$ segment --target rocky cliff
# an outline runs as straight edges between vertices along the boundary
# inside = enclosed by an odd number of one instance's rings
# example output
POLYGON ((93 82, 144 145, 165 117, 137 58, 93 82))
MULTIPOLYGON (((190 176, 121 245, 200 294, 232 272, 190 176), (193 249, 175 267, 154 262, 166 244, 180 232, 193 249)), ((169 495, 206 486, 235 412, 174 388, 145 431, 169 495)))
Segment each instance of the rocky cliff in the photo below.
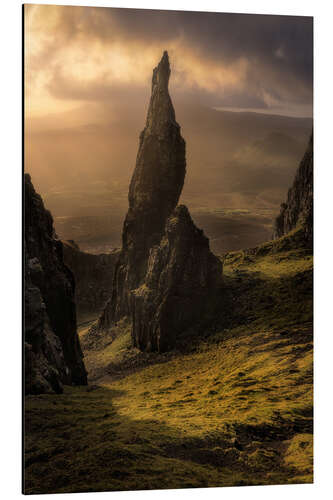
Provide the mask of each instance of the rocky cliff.
POLYGON ((280 213, 275 222, 274 238, 278 238, 286 234, 295 228, 299 227, 303 229, 306 244, 312 245, 313 233, 313 134, 311 134, 307 149, 299 165, 292 187, 289 189, 286 203, 282 203, 280 213))
POLYGON ((200 321, 204 316, 212 296, 221 283, 222 267, 221 261, 210 252, 208 240, 200 229, 195 226, 186 206, 181 205, 176 208, 167 221, 164 235, 159 245, 152 248, 150 253, 147 271, 143 284, 132 292, 132 319, 133 323, 132 332, 134 345, 145 351, 166 351, 174 346, 177 338, 183 331, 195 322, 200 321))
POLYGON ((219 260, 210 252, 208 240, 199 229, 195 227, 186 207, 177 205, 183 187, 186 167, 185 152, 185 143, 180 133, 180 128, 175 119, 175 114, 168 90, 170 71, 168 55, 166 51, 153 73, 152 84, 152 93, 145 128, 141 134, 135 170, 129 187, 129 208, 124 224, 122 250, 116 267, 111 297, 97 325, 97 331, 107 330, 118 320, 126 315, 133 320, 132 333, 133 344, 142 350, 151 351, 164 351, 173 347, 180 332, 201 317, 209 299, 221 282, 222 266, 219 260))
POLYGON ((87 385, 87 376, 83 361, 82 354, 76 328, 76 311, 74 299, 74 276, 63 262, 63 248, 61 243, 55 236, 52 215, 45 209, 42 199, 35 191, 29 175, 25 174, 24 206, 25 210, 25 339, 25 393, 62 392, 62 384, 87 385))
POLYGON ((74 274, 75 282, 75 299, 77 311, 78 321, 81 321, 88 317, 100 314, 103 310, 112 292, 112 287, 114 271, 120 251, 116 249, 108 254, 102 254, 96 255, 81 251, 79 247, 73 240, 63 242, 64 262, 74 274))

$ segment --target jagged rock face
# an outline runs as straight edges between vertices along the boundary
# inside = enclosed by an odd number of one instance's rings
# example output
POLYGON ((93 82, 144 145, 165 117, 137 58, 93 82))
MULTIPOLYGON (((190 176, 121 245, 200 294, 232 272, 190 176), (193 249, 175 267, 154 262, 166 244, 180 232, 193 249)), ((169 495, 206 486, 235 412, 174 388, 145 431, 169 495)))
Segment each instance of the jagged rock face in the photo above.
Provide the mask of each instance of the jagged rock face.
POLYGON ((61 384, 87 384, 87 376, 82 357, 82 353, 76 328, 76 312, 74 298, 74 279, 73 275, 63 262, 63 248, 61 242, 55 238, 52 216, 44 207, 42 199, 35 191, 29 175, 25 173, 25 343, 26 347, 25 370, 26 375, 25 380, 27 393, 53 392, 61 392, 61 384))
POLYGON ((222 279, 222 263, 210 252, 208 239, 194 224, 186 207, 177 205, 183 187, 186 167, 185 156, 185 143, 180 134, 180 128, 175 119, 175 114, 168 91, 170 71, 168 56, 166 52, 153 74, 152 94, 145 128, 141 135, 136 165, 129 191, 129 208, 123 228, 123 246, 115 272, 112 295, 97 325, 97 332, 108 330, 121 317, 126 316, 132 319, 132 337, 134 346, 146 351, 165 351, 174 347, 179 335, 194 323, 204 318, 210 299, 217 291, 222 279))
POLYGON ((151 248, 146 276, 142 285, 131 293, 131 303, 133 327, 132 332, 134 345, 145 351, 157 351, 162 352, 174 347, 178 335, 188 327, 202 318, 212 296, 221 283, 222 277, 222 262, 210 252, 208 240, 200 229, 195 226, 186 207, 181 205, 177 207, 167 221, 164 235, 159 245, 151 248))
POLYGON ((275 222, 274 238, 278 238, 286 234, 290 231, 297 227, 302 227, 304 231, 304 236, 307 243, 312 246, 313 230, 313 134, 311 134, 307 149, 299 166, 292 186, 288 191, 287 202, 282 204, 280 213, 275 222))
POLYGON ((140 136, 140 141, 135 170, 129 187, 129 209, 123 226, 122 251, 115 272, 112 296, 99 322, 100 328, 108 328, 113 322, 130 313, 129 299, 131 290, 138 287, 145 277, 150 248, 159 243, 163 234, 166 221, 176 206, 183 187, 186 167, 185 154, 185 142, 181 136, 179 126, 175 120, 175 112, 169 95, 168 87, 170 71, 168 55, 165 51, 158 66, 154 69, 152 81, 152 93, 145 128, 140 136))
POLYGON ((60 393, 63 391, 62 382, 66 380, 67 374, 62 348, 59 338, 55 335, 51 328, 45 305, 42 298, 39 288, 33 285, 30 274, 30 270, 35 271, 38 264, 35 259, 28 259, 26 252, 25 254, 25 354, 25 392, 28 394, 36 394, 50 392, 60 393))
POLYGON ((82 320, 95 314, 97 315, 102 312, 112 292, 112 286, 115 266, 118 259, 120 251, 115 250, 108 254, 101 254, 97 255, 91 254, 81 251, 79 247, 73 240, 63 242, 64 262, 74 274, 75 282, 75 298, 78 320, 82 320))

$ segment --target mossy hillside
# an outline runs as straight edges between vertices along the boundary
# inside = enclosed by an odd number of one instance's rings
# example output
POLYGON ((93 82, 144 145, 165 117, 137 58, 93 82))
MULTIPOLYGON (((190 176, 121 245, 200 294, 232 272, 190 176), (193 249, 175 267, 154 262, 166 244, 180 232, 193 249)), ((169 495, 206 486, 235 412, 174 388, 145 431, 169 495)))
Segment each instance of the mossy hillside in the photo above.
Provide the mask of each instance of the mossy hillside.
POLYGON ((280 484, 312 481, 312 257, 305 251, 283 247, 286 242, 277 242, 283 248, 261 248, 258 253, 239 252, 224 256, 225 293, 221 302, 221 315, 210 330, 185 349, 176 351, 163 357, 142 354, 130 349, 128 324, 119 325, 116 340, 105 345, 109 340, 96 341, 89 349, 84 339, 86 365, 95 373, 94 385, 87 388, 66 388, 64 395, 29 396, 26 401, 26 493, 222 486, 248 484, 280 484))
POLYGON ((94 325, 94 321, 92 321, 81 329, 79 334, 80 338, 81 346, 85 354, 85 365, 89 373, 89 381, 93 382, 105 374, 107 369, 114 365, 116 366, 120 363, 124 364, 125 360, 133 358, 138 351, 131 348, 131 327, 130 322, 121 320, 116 328, 112 328, 106 333, 101 334, 90 328, 94 325))
POLYGON ((295 231, 289 235, 256 248, 238 252, 232 252, 223 256, 225 289, 223 302, 225 307, 222 313, 222 323, 229 322, 233 325, 238 325, 247 331, 250 324, 278 330, 284 327, 286 328, 285 334, 288 335, 288 326, 302 325, 313 320, 313 256, 308 249, 301 247, 302 231, 295 231))

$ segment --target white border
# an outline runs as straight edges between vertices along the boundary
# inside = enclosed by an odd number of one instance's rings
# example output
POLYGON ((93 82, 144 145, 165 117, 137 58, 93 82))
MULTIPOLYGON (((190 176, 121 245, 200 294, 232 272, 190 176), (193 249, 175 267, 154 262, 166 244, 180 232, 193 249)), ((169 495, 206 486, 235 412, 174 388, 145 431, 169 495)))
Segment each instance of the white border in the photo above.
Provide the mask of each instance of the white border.
MULTIPOLYGON (((89 498, 113 497, 140 500, 149 498, 180 499, 200 498, 204 495, 216 500, 222 495, 229 499, 243 499, 280 498, 327 499, 332 489, 331 477, 332 449, 332 358, 333 354, 332 303, 332 195, 333 178, 332 145, 332 47, 332 7, 330 1, 282 0, 232 0, 222 2, 217 0, 120 1, 55 1, 27 2, 49 4, 155 8, 166 9, 296 15, 315 15, 315 234, 316 238, 315 289, 315 361, 315 485, 308 485, 177 490, 89 494, 89 498)), ((21 372, 20 304, 21 300, 21 96, 21 2, 17 0, 2 1, 1 18, 1 130, 1 165, 2 169, 0 198, 1 204, 1 292, 1 387, 2 391, 1 404, 1 465, 2 479, 0 486, 2 497, 8 499, 20 497, 21 439, 21 398, 20 394, 21 372)), ((76 494, 76 498, 88 498, 82 494, 76 494)), ((74 498, 66 494, 60 498, 74 498)), ((42 498, 52 498, 49 494, 42 498)))

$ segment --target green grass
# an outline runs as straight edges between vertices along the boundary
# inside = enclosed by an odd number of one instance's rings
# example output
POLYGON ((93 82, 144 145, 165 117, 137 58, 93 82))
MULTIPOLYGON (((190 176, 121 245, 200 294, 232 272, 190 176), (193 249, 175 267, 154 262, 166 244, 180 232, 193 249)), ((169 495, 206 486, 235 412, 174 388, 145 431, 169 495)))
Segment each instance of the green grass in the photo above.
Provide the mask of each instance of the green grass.
POLYGON ((26 493, 149 489, 265 484, 312 483, 312 257, 304 250, 299 250, 284 240, 264 245, 255 252, 237 252, 224 255, 224 287, 220 300, 220 310, 213 325, 190 344, 166 355, 140 353, 130 347, 130 324, 122 323, 106 338, 89 338, 85 329, 81 333, 89 375, 93 384, 87 388, 67 387, 62 395, 27 396, 26 401, 26 461, 25 484, 26 493))

